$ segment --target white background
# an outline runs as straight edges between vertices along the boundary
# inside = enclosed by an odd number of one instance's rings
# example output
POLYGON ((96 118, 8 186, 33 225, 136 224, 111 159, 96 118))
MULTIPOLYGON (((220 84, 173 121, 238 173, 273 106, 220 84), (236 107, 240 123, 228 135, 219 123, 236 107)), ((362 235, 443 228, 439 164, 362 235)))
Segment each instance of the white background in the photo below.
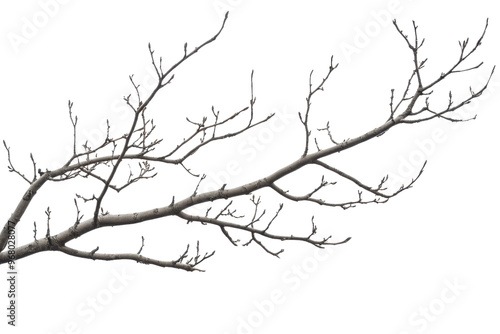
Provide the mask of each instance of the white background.
MULTIPOLYGON (((71 243, 73 247, 89 251, 99 245, 102 252, 137 252, 142 235, 147 240, 142 255, 173 261, 189 243, 200 241, 202 251, 216 250, 216 255, 201 266, 205 273, 191 273, 128 262, 96 262, 54 253, 38 254, 18 261, 18 328, 7 326, 7 316, 1 315, 1 333, 107 333, 111 332, 224 333, 491 333, 499 332, 498 212, 498 94, 500 80, 497 75, 483 96, 463 112, 467 117, 479 113, 475 121, 456 125, 441 121, 399 127, 336 160, 327 160, 374 185, 387 173, 406 183, 416 174, 424 156, 429 162, 417 185, 383 205, 369 205, 347 210, 284 201, 286 210, 276 228, 284 232, 308 233, 312 214, 322 235, 332 234, 336 241, 352 236, 351 242, 319 253, 311 246, 294 243, 267 243, 274 250, 285 248, 280 260, 267 254, 255 245, 233 248, 218 229, 169 218, 134 226, 97 231, 71 243), (93 311, 88 301, 97 299, 99 311, 93 311), (118 272, 126 277, 125 283, 114 280, 118 272), (460 287, 454 292, 448 288, 451 283, 460 287)), ((158 125, 157 136, 166 138, 165 150, 190 131, 184 117, 200 119, 214 106, 227 116, 248 104, 250 71, 255 69, 256 117, 260 119, 275 111, 283 116, 270 129, 268 125, 202 151, 187 164, 196 172, 208 174, 215 185, 231 161, 239 166, 229 180, 229 186, 237 186, 270 173, 301 156, 304 134, 295 113, 304 110, 309 71, 315 69, 313 80, 324 76, 331 54, 340 65, 312 106, 312 129, 323 127, 328 119, 337 139, 352 138, 386 121, 391 87, 399 97, 411 72, 411 53, 390 22, 393 17, 410 36, 413 19, 426 39, 421 56, 429 58, 423 77, 429 81, 458 59, 458 40, 471 37, 471 44, 481 33, 487 16, 491 22, 484 43, 468 65, 485 62, 478 71, 450 77, 432 98, 436 107, 445 104, 449 88, 457 98, 480 86, 499 57, 500 18, 493 1, 306 1, 178 1, 29 1, 0 3, 1 136, 11 148, 15 166, 31 176, 30 151, 43 170, 64 163, 72 134, 67 109, 68 98, 74 102, 74 111, 79 117, 80 141, 98 138, 103 120, 108 118, 119 135, 125 131, 129 116, 120 99, 130 92, 129 73, 146 86, 151 77, 148 41, 168 65, 180 58, 185 41, 189 50, 218 31, 225 5, 232 12, 220 38, 180 67, 173 82, 152 105, 148 111, 158 125), (12 43, 12 38, 25 38, 21 44, 12 43), (356 54, 345 53, 347 47, 356 48, 356 54), (29 23, 37 27, 26 35, 29 23)), ((45 235, 45 208, 52 209, 51 231, 56 234, 74 223, 74 192, 89 196, 101 188, 93 181, 83 180, 44 185, 17 228, 20 245, 33 241, 33 221, 37 222, 39 238, 45 235)), ((172 194, 179 199, 190 195, 197 182, 178 167, 158 166, 159 176, 106 199, 103 205, 112 213, 128 213, 170 204, 172 194)), ((1 214, 5 222, 27 188, 27 183, 8 171, 5 151, 0 170, 1 214)), ((332 182, 335 176, 313 168, 300 171, 300 178, 282 180, 281 186, 302 195, 317 185, 323 173, 332 182)), ((261 191, 263 206, 271 217, 281 200, 268 191, 261 191)), ((1 278, 0 290, 2 314, 6 314, 8 284, 1 278)), ((244 213, 251 214, 248 198, 238 200, 244 213)), ((337 198, 354 199, 357 193, 352 187, 337 198)), ((88 219, 92 207, 81 205, 88 219)), ((317 137, 326 147, 324 132, 317 137)))

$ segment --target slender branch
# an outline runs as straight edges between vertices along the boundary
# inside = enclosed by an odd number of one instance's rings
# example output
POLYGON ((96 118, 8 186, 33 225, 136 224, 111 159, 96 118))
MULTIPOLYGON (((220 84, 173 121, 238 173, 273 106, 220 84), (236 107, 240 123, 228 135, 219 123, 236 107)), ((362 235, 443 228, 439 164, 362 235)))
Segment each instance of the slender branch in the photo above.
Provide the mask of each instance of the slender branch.
POLYGON ((137 254, 140 255, 140 253, 141 253, 144 246, 144 238, 145 237, 141 236, 142 241, 141 246, 137 254))
POLYGON ((260 235, 269 239, 274 239, 284 241, 300 241, 308 243, 320 248, 327 245, 338 245, 347 242, 352 238, 348 238, 342 241, 338 242, 328 242, 330 237, 319 240, 314 240, 308 237, 302 237, 290 235, 284 235, 272 234, 266 231, 268 229, 259 229, 248 226, 241 225, 229 222, 216 219, 188 214, 182 211, 177 213, 179 217, 189 221, 196 221, 218 226, 226 229, 231 228, 248 232, 260 235))
POLYGON ((310 110, 311 109, 312 99, 313 95, 319 91, 323 91, 323 87, 326 82, 330 76, 331 73, 337 68, 339 64, 333 65, 333 57, 331 55, 329 68, 326 75, 317 86, 313 90, 312 85, 312 79, 313 71, 310 72, 309 79, 309 92, 306 98, 306 109, 304 117, 299 111, 299 118, 304 127, 305 133, 305 148, 302 157, 304 157, 308 154, 309 144, 309 139, 311 134, 308 123, 310 110))
POLYGON ((107 261, 120 260, 132 260, 141 263, 146 264, 150 264, 165 268, 167 267, 172 268, 181 269, 187 271, 204 271, 197 268, 190 264, 186 264, 175 261, 164 261, 158 260, 143 256, 139 254, 128 253, 114 254, 96 253, 92 254, 88 252, 83 252, 67 246, 60 246, 59 250, 64 253, 71 256, 83 258, 87 259, 107 261))
POLYGON ((11 162, 10 147, 8 147, 4 139, 3 142, 5 148, 7 152, 8 162, 9 163, 8 168, 9 172, 13 172, 17 174, 23 178, 24 180, 30 184, 32 184, 32 181, 28 180, 26 176, 18 171, 13 165, 12 160, 11 162))

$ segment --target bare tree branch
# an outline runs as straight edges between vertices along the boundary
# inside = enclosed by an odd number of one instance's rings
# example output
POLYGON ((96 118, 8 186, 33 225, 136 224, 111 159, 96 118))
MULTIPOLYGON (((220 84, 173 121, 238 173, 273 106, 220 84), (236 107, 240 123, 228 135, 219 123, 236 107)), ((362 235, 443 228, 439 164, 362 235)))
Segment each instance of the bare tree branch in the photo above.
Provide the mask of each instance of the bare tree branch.
MULTIPOLYGON (((36 180, 36 173, 33 181, 28 180, 28 179, 25 175, 20 172, 14 167, 12 162, 11 159, 10 151, 10 147, 8 147, 4 139, 3 142, 5 148, 7 152, 8 162, 9 163, 8 168, 9 172, 13 172, 17 174, 30 184, 36 180)), ((34 160, 33 162, 33 157, 30 153, 30 156, 32 160, 35 167, 34 167, 36 170, 36 166, 34 160)))
POLYGON ((308 123, 309 119, 309 114, 311 109, 312 99, 313 95, 319 91, 324 91, 323 87, 326 82, 329 78, 331 73, 337 68, 339 64, 333 65, 333 57, 331 55, 329 68, 326 75, 317 86, 313 90, 312 85, 312 79, 313 71, 310 72, 309 79, 309 93, 306 99, 306 109, 304 117, 299 111, 299 117, 304 127, 305 133, 305 148, 302 157, 304 157, 307 155, 309 147, 309 139, 311 134, 308 123))
POLYGON ((137 254, 140 255, 140 253, 141 253, 144 246, 144 238, 145 237, 141 236, 142 242, 141 246, 137 254))
POLYGON ((413 22, 414 39, 410 39, 394 20, 394 26, 412 52, 413 67, 401 97, 391 88, 388 119, 374 129, 351 138, 335 140, 328 121, 324 128, 317 128, 318 132, 325 131, 329 140, 327 146, 314 138, 316 152, 310 153, 312 99, 316 93, 323 90, 332 73, 337 67, 331 57, 327 73, 317 85, 313 85, 311 70, 305 111, 298 115, 305 132, 305 146, 299 158, 266 176, 242 185, 225 184, 217 190, 201 192, 199 187, 206 177, 205 173, 195 174, 186 160, 216 142, 237 136, 270 120, 274 114, 256 120, 256 98, 254 94, 254 70, 250 76, 250 98, 248 105, 226 115, 212 107, 208 115, 196 120, 186 116, 186 120, 193 128, 188 135, 161 153, 153 155, 153 151, 160 148, 163 138, 155 138, 156 125, 146 112, 157 93, 173 81, 175 69, 205 46, 215 41, 225 27, 228 14, 215 35, 191 50, 185 42, 181 58, 166 70, 161 57, 156 57, 150 43, 148 46, 149 56, 157 77, 157 84, 148 96, 143 96, 139 84, 134 81, 133 75, 128 76, 136 99, 129 95, 123 98, 133 114, 133 119, 126 133, 114 139, 110 134, 110 124, 107 120, 106 139, 92 148, 86 141, 81 148, 77 147, 77 133, 78 117, 73 114, 73 102, 68 102, 69 116, 73 130, 73 154, 63 166, 53 171, 37 169, 32 153, 30 155, 34 175, 32 181, 13 166, 10 149, 4 140, 4 146, 7 152, 8 170, 18 175, 30 185, 0 233, 0 264, 10 260, 6 248, 9 229, 17 225, 37 192, 47 181, 62 182, 78 178, 96 180, 101 187, 99 191, 85 197, 76 193, 74 200, 76 216, 67 229, 55 234, 50 231, 51 210, 47 207, 47 231, 44 239, 37 239, 37 226, 34 222, 34 241, 16 248, 16 258, 20 259, 43 251, 59 251, 71 256, 94 260, 131 260, 141 263, 192 271, 203 271, 197 267, 215 253, 201 253, 198 240, 194 252, 188 244, 177 260, 165 261, 142 256, 145 238, 141 235, 141 247, 137 253, 107 254, 98 252, 99 246, 90 251, 80 251, 66 245, 72 240, 103 227, 114 226, 127 226, 165 217, 174 216, 186 221, 219 228, 226 239, 234 246, 255 244, 271 255, 278 257, 285 249, 274 250, 271 240, 304 242, 319 248, 346 243, 351 238, 343 238, 339 241, 331 241, 332 236, 318 237, 318 228, 312 215, 310 233, 303 235, 279 232, 275 223, 283 209, 282 202, 273 214, 268 213, 258 192, 268 188, 286 199, 296 202, 311 202, 324 206, 352 208, 359 204, 382 203, 412 187, 423 172, 426 162, 412 180, 398 189, 387 189, 388 176, 382 176, 378 185, 370 186, 354 176, 321 159, 342 152, 380 136, 399 124, 412 124, 437 119, 454 122, 471 120, 455 118, 455 112, 480 96, 487 89, 494 72, 494 66, 487 82, 479 88, 470 89, 470 96, 455 102, 452 92, 448 93, 446 107, 439 110, 432 108, 429 97, 447 76, 477 70, 483 63, 468 67, 463 64, 481 45, 488 26, 488 20, 477 42, 470 48, 469 39, 459 42, 460 52, 457 61, 437 78, 426 81, 422 72, 428 59, 420 60, 419 51, 426 41, 417 37, 418 26, 413 22), (119 192, 142 180, 155 178, 157 165, 179 165, 188 173, 199 179, 192 194, 178 201, 174 195, 168 205, 140 212, 111 214, 102 207, 109 189, 119 192), (357 190, 349 199, 336 202, 320 197, 330 191, 336 191, 336 182, 327 182, 325 176, 304 195, 296 195, 283 188, 286 178, 305 166, 314 166, 335 177, 347 181, 357 190), (85 219, 76 199, 92 204, 91 218, 85 219), (253 209, 245 215, 237 202, 240 197, 249 198, 253 209), (210 205, 203 215, 188 213, 188 209, 205 203, 210 205), (248 113, 249 120, 235 130, 223 131, 241 120, 248 113), (129 172, 118 174, 124 161, 129 162, 129 172), (245 243, 233 237, 242 233, 247 237, 245 243))

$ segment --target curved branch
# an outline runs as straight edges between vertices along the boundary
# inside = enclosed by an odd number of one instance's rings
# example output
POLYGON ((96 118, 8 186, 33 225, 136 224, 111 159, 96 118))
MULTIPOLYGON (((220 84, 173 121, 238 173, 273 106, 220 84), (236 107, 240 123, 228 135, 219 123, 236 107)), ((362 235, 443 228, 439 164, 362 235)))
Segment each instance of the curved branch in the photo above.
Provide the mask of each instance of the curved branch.
MULTIPOLYGON (((143 256, 139 254, 130 253, 112 254, 97 253, 97 251, 85 252, 71 248, 67 246, 59 246, 58 250, 66 254, 71 256, 94 260, 110 261, 119 260, 132 260, 138 262, 138 263, 149 264, 165 268, 167 267, 170 268, 181 269, 187 271, 205 271, 195 267, 202 261, 196 262, 192 264, 187 264, 183 263, 178 260, 174 261, 163 261, 143 256)), ((203 260, 212 256, 213 252, 210 256, 206 256, 203 260)))
POLYGON ((347 242, 352 238, 349 237, 342 241, 338 242, 327 242, 332 237, 330 236, 321 240, 317 240, 311 239, 312 233, 310 236, 304 237, 289 235, 282 235, 274 234, 267 232, 267 228, 265 229, 258 229, 253 227, 241 225, 212 218, 193 215, 181 211, 176 215, 188 221, 196 221, 207 224, 215 225, 226 229, 231 228, 244 231, 249 232, 253 235, 257 234, 269 239, 272 239, 284 241, 300 241, 308 243, 320 248, 327 245, 338 245, 347 242))
MULTIPOLYGON (((370 187, 359 181, 359 180, 348 174, 339 170, 336 168, 325 163, 321 161, 315 161, 314 163, 326 169, 331 171, 348 180, 354 183, 359 187, 373 194, 384 198, 389 199, 395 196, 401 192, 410 188, 422 174, 427 163, 427 161, 425 161, 416 177, 407 185, 402 185, 400 189, 390 194, 386 194, 380 191, 384 190, 383 186, 388 179, 388 176, 383 177, 379 185, 375 188, 370 187)), ((377 201, 377 203, 387 202, 385 201, 377 201)))

